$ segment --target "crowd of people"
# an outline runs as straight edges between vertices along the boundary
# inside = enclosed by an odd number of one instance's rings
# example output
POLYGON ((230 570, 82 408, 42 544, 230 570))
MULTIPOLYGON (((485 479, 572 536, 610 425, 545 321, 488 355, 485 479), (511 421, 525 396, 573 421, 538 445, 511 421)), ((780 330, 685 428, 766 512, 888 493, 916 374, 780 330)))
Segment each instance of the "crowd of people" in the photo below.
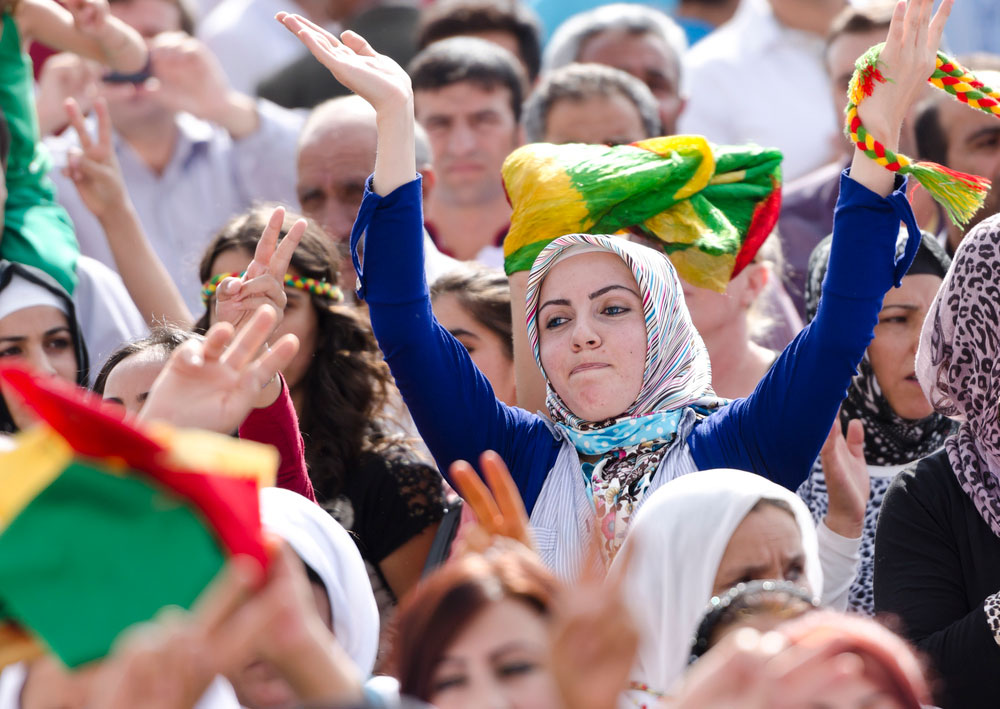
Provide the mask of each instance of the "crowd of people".
MULTIPOLYGON (((237 437, 277 449, 276 485, 258 490, 271 563, 232 555, 190 608, 170 608, 123 632, 105 657, 70 667, 54 648, 18 656, 0 621, 0 709, 390 707, 866 709, 983 709, 1000 703, 1000 534, 1000 192, 988 192, 958 219, 954 203, 1000 173, 1000 17, 992 0, 682 0, 649 4, 502 0, 2 0, 0 159, 5 180, 0 261, 0 362, 91 393, 104 413, 142 431, 165 425, 237 437), (945 84, 963 105, 927 82, 960 64, 945 84)), ((0 467, 28 459, 11 455, 41 424, 34 406, 0 377, 0 467)), ((0 490, 0 577, 10 496, 26 492, 0 490)))

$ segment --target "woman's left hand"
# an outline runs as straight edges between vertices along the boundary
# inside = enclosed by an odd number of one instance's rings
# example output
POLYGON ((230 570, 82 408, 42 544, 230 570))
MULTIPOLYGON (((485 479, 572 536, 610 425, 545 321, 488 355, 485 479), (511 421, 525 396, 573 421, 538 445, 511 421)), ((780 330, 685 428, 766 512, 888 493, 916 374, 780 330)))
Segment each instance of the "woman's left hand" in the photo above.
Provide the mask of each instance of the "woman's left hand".
POLYGON ((839 418, 834 424, 820 453, 820 458, 828 492, 828 510, 825 520, 827 527, 840 536, 855 539, 862 535, 870 491, 870 478, 864 452, 864 430, 861 421, 856 419, 849 422, 846 440, 841 433, 839 418))
POLYGON ((98 40, 102 40, 110 12, 108 0, 64 0, 63 4, 73 16, 74 24, 80 33, 98 40))
POLYGON ((276 207, 257 244, 253 258, 242 277, 228 277, 218 284, 215 295, 216 321, 231 323, 236 330, 240 329, 261 305, 271 305, 277 316, 274 327, 280 325, 287 299, 284 289, 284 281, 293 253, 306 229, 307 223, 303 218, 294 224, 279 245, 278 241, 286 212, 283 207, 276 207))
POLYGON ((152 386, 145 405, 140 413, 141 420, 160 420, 182 427, 199 428, 228 434, 237 429, 259 398, 261 390, 292 360, 298 349, 298 339, 293 335, 285 335, 259 355, 273 329, 278 314, 267 305, 259 307, 238 334, 230 323, 218 323, 209 330, 204 340, 189 340, 174 352, 152 386))

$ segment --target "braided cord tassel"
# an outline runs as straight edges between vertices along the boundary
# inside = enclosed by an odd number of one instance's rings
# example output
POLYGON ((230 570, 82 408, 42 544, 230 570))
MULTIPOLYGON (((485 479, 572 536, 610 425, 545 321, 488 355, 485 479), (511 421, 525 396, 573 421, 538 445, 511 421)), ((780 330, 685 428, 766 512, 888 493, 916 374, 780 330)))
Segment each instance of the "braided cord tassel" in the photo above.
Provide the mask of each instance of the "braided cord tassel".
MULTIPOLYGON (((865 129, 858 114, 858 105, 873 92, 875 83, 890 81, 881 73, 879 57, 884 43, 870 48, 858 61, 849 88, 849 101, 846 113, 846 132, 857 147, 868 157, 889 170, 913 176, 948 213, 951 220, 958 225, 965 225, 981 207, 991 184, 988 179, 955 171, 933 162, 915 162, 903 155, 894 153, 879 142, 865 129)), ((939 52, 934 71, 928 82, 949 93, 968 106, 1000 117, 1000 94, 980 82, 967 70, 944 54, 939 52)))

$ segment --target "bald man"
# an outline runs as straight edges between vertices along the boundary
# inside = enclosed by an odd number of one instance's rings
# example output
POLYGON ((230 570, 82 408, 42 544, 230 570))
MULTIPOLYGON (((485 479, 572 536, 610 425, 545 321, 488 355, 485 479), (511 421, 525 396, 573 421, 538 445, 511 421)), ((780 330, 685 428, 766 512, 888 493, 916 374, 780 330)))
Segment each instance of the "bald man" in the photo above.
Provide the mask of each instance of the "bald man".
MULTIPOLYGON (((374 109, 357 95, 332 99, 319 105, 310 113, 300 135, 297 153, 297 195, 303 213, 317 222, 337 245, 344 260, 341 271, 342 284, 354 284, 355 278, 349 252, 349 241, 352 227, 363 197, 366 181, 374 170, 377 133, 374 109)), ((422 175, 425 200, 435 186, 435 176, 431 165, 430 148, 426 135, 418 124, 416 134, 417 171, 422 175)), ((425 270, 429 284, 438 276, 455 268, 459 263, 440 253, 428 236, 425 240, 425 270)))

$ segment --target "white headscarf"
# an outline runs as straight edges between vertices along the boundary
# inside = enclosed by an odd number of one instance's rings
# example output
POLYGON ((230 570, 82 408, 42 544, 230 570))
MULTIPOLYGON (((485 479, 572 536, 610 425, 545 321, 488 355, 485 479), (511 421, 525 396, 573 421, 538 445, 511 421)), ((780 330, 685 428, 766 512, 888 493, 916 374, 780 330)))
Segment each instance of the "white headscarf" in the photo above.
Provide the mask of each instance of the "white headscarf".
POLYGON ((667 692, 686 667, 695 633, 710 598, 720 562, 733 533, 756 503, 763 498, 785 501, 793 510, 800 529, 805 557, 805 576, 816 598, 822 594, 822 579, 815 527, 808 508, 794 493, 758 475, 736 470, 706 470, 685 475, 664 485, 651 495, 637 514, 623 547, 611 568, 611 575, 629 555, 629 547, 638 545, 623 584, 625 602, 632 611, 641 633, 640 646, 631 679, 655 692, 667 692))
POLYGON ((68 310, 66 300, 61 298, 48 288, 28 280, 19 274, 15 273, 6 287, 0 290, 0 319, 20 310, 37 306, 47 306, 52 307, 68 315, 68 310))
POLYGON ((375 661, 379 638, 379 615, 364 562, 355 544, 346 531, 322 508, 295 492, 278 488, 263 488, 260 494, 261 517, 264 528, 284 538, 296 553, 323 581, 330 599, 334 631, 337 640, 354 662, 365 679, 371 674, 375 661))

